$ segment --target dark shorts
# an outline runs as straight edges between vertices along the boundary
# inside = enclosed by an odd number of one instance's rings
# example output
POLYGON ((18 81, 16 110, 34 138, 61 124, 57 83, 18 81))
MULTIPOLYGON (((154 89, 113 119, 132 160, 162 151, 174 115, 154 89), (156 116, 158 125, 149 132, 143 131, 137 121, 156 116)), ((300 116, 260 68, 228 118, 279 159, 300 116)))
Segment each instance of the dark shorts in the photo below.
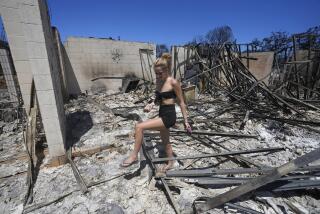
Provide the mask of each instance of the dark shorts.
POLYGON ((160 105, 159 112, 159 116, 162 120, 166 128, 168 129, 173 126, 176 122, 176 117, 175 104, 171 104, 173 105, 160 105))

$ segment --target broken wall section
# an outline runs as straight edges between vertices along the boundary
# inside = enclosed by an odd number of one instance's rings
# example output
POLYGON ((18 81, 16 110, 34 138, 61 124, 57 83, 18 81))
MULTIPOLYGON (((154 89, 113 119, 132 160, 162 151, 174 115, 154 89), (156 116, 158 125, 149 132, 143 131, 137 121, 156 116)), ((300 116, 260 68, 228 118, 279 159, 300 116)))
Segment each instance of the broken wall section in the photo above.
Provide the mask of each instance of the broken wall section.
MULTIPOLYGON (((249 53, 249 58, 256 58, 256 60, 250 59, 249 62, 249 66, 248 68, 253 75, 254 75, 257 80, 261 80, 265 83, 268 84, 269 80, 269 77, 272 70, 274 59, 274 52, 253 52, 249 53)), ((243 58, 242 59, 243 64, 247 66, 247 59, 243 58)))
MULTIPOLYGON (((101 79, 94 81, 90 80, 101 77, 109 77, 111 76, 116 77, 135 76, 139 78, 150 78, 150 75, 142 72, 139 49, 149 49, 153 50, 152 60, 155 60, 156 45, 151 43, 122 41, 109 39, 85 38, 69 37, 64 45, 66 53, 65 59, 66 63, 66 69, 67 83, 69 94, 79 94, 87 91, 91 92, 110 90, 118 91, 122 84, 122 79, 101 79)), ((148 59, 143 59, 144 63, 148 61, 148 59)))

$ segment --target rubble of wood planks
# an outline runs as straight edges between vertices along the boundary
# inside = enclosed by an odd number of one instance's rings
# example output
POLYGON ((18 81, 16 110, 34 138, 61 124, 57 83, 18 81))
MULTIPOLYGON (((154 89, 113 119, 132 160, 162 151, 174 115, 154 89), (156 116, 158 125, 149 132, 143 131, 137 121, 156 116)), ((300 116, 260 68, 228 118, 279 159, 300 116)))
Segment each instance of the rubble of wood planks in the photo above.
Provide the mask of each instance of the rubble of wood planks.
MULTIPOLYGON (((196 69, 192 76, 185 78, 175 60, 173 70, 175 78, 180 75, 183 83, 194 81, 202 94, 210 94, 214 99, 209 102, 217 106, 213 111, 203 110, 208 101, 199 99, 189 105, 190 120, 195 130, 192 134, 178 130, 171 130, 171 137, 186 135, 203 146, 212 149, 212 153, 202 153, 200 148, 198 155, 184 155, 173 158, 156 158, 150 155, 148 156, 155 170, 155 177, 159 176, 169 200, 177 214, 181 211, 170 192, 167 182, 174 186, 173 178, 177 178, 191 184, 195 184, 207 189, 235 187, 217 196, 205 195, 194 199, 193 206, 193 211, 198 214, 215 208, 230 207, 242 213, 262 213, 255 210, 241 206, 236 201, 243 201, 244 196, 250 194, 254 198, 255 192, 267 190, 275 193, 301 191, 306 194, 314 190, 319 193, 320 182, 319 177, 320 165, 315 163, 320 157, 320 146, 288 162, 274 166, 261 164, 242 155, 252 153, 267 155, 287 148, 258 148, 251 150, 234 151, 225 146, 223 142, 218 142, 211 137, 218 136, 222 138, 249 138, 255 136, 245 135, 240 131, 245 127, 248 120, 261 120, 274 121, 282 126, 285 124, 292 127, 298 127, 316 133, 320 133, 319 127, 320 123, 319 115, 320 93, 320 50, 310 46, 307 52, 307 61, 297 61, 297 49, 296 40, 303 37, 312 38, 312 35, 296 35, 292 37, 292 47, 276 53, 277 72, 281 74, 276 84, 268 86, 262 81, 257 80, 247 67, 241 62, 241 54, 237 45, 229 44, 223 44, 219 46, 201 44, 193 46, 184 46, 188 54, 184 63, 196 69), (219 157, 222 162, 225 158, 238 164, 240 168, 218 169, 213 166, 193 167, 195 162, 211 157, 219 157), (157 165, 169 160, 177 160, 186 168, 181 170, 171 170, 161 175, 157 174, 156 169, 157 165), (231 128, 234 124, 230 123, 239 123, 239 129, 226 134, 221 127, 231 128), (186 166, 184 160, 190 160, 186 166), (282 52, 286 52, 284 57, 282 52)), ((146 133, 144 138, 151 142, 156 135, 152 133, 146 133)), ((289 204, 291 211, 301 213, 303 210, 289 204)), ((276 213, 279 213, 279 208, 269 200, 270 205, 276 213)), ((189 146, 191 150, 197 150, 193 146, 189 146)), ((180 138, 182 144, 185 139, 180 138)), ((247 57, 246 60, 255 60, 247 57)))

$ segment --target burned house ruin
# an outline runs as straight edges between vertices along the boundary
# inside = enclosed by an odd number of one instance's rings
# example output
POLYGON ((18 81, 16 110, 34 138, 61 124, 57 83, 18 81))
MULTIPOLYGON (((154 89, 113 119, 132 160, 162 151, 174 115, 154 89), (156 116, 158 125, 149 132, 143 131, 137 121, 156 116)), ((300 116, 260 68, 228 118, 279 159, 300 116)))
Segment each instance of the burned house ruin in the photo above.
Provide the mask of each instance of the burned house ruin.
POLYGON ((169 131, 175 154, 174 158, 165 157, 158 131, 145 131, 138 165, 125 169, 118 166, 132 148, 134 139, 133 132, 136 123, 157 116, 157 111, 143 112, 143 108, 154 92, 155 82, 153 63, 156 58, 156 44, 147 42, 136 42, 102 38, 69 37, 65 42, 61 41, 58 28, 51 25, 47 2, 43 0, 2 0, 0 4, 0 12, 6 36, 0 43, 0 161, 1 165, 0 182, 1 213, 214 213, 319 213, 320 163, 320 118, 320 36, 309 33, 293 34, 286 48, 275 51, 260 51, 252 44, 225 43, 217 44, 196 43, 171 46, 172 64, 172 75, 182 83, 188 107, 189 119, 193 129, 191 134, 184 131, 181 111, 177 108, 178 123, 169 131), (175 160, 174 168, 165 172, 159 172, 159 166, 169 160, 175 160))

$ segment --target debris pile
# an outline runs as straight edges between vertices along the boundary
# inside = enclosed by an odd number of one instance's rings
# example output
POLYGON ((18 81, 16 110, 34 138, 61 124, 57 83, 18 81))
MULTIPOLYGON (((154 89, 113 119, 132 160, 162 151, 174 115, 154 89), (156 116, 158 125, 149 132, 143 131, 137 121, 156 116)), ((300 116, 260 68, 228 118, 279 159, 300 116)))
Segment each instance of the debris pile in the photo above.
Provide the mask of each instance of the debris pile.
MULTIPOLYGON (((119 164, 129 153, 132 148, 134 139, 132 135, 135 121, 115 114, 122 115, 119 113, 138 114, 144 120, 157 114, 157 109, 149 113, 142 112, 142 104, 133 104, 146 96, 138 91, 118 95, 98 94, 90 96, 81 96, 66 105, 67 120, 71 127, 73 154, 80 152, 73 160, 88 188, 88 193, 82 194, 69 164, 54 168, 41 168, 34 189, 34 202, 24 208, 25 212, 40 213, 87 210, 91 212, 103 212, 107 209, 127 213, 170 213, 174 212, 161 190, 169 191, 177 209, 183 213, 192 212, 192 204, 196 198, 204 196, 212 197, 229 190, 234 185, 240 185, 249 179, 298 157, 318 147, 320 135, 298 127, 294 127, 274 121, 249 118, 240 133, 239 129, 243 118, 239 117, 240 108, 236 111, 224 113, 215 118, 206 117, 230 102, 226 99, 214 98, 208 95, 200 95, 196 102, 189 105, 189 113, 194 131, 193 135, 187 135, 178 130, 183 130, 182 123, 178 122, 177 127, 171 131, 171 141, 177 158, 188 156, 209 156, 215 154, 239 151, 243 152, 258 149, 268 149, 263 153, 237 154, 203 158, 178 160, 173 169, 164 174, 156 174, 156 178, 150 177, 149 172, 146 168, 141 170, 136 166, 126 169, 120 168, 119 164), (106 148, 94 153, 86 153, 87 150, 98 146, 106 148), (280 148, 269 153, 268 148, 280 148), (90 128, 88 120, 92 120, 90 128), (235 135, 245 135, 240 138, 235 135), (196 170, 196 176, 191 174, 196 170)), ((312 192, 308 194, 273 191, 262 189, 254 194, 253 197, 245 196, 247 200, 241 201, 236 204, 226 204, 225 209, 229 210, 248 208, 262 212, 266 211, 273 212, 272 205, 283 207, 289 211, 291 206, 315 212, 319 210, 318 201, 312 192)), ((18 209, 23 200, 25 189, 26 164, 25 159, 2 165, 3 171, 11 171, 10 167, 18 167, 24 166, 24 172, 1 179, 3 202, 0 206, 12 211, 18 209)), ((157 134, 145 132, 145 145, 152 143, 153 158, 157 158, 162 149, 153 145, 159 145, 160 139, 157 134)), ((312 175, 303 170, 298 174, 292 174, 286 179, 293 180, 310 179, 312 175)), ((181 113, 177 107, 179 121, 181 117, 181 113)), ((156 167, 163 162, 153 162, 156 167)), ((209 212, 219 213, 218 208, 209 212)), ((279 180, 287 183, 285 179, 279 180)))
MULTIPOLYGON (((112 92, 83 95, 71 100, 65 105, 66 119, 68 127, 66 154, 69 164, 53 167, 48 167, 47 151, 41 128, 33 138, 37 143, 36 149, 29 147, 23 136, 28 140, 28 130, 33 129, 31 124, 23 129, 17 119, 9 123, 1 122, 0 149, 1 158, 0 195, 0 208, 9 212, 28 213, 193 213, 201 212, 220 213, 320 213, 319 189, 320 185, 320 167, 319 154, 320 128, 317 88, 303 90, 304 85, 295 92, 301 95, 280 92, 284 88, 290 88, 287 83, 279 87, 270 87, 263 82, 256 79, 242 62, 236 45, 228 44, 213 46, 200 44, 196 46, 187 46, 189 55, 187 64, 199 67, 195 74, 181 79, 184 84, 194 79, 200 92, 196 100, 188 103, 189 120, 193 130, 191 134, 184 131, 182 113, 177 105, 177 125, 170 130, 170 139, 175 155, 173 159, 165 157, 159 133, 155 131, 144 131, 143 149, 140 153, 140 164, 121 169, 119 165, 129 154, 133 148, 134 138, 134 126, 138 121, 156 117, 158 113, 157 108, 146 114, 143 109, 152 93, 153 84, 147 81, 119 93, 112 92), (161 171, 162 165, 169 160, 175 160, 174 167, 166 172, 161 171), (31 155, 26 155, 25 151, 36 151, 31 155), (23 185, 26 179, 29 186, 23 185), (308 101, 302 97, 313 100, 308 101)), ((36 115, 27 122, 37 124, 39 120, 36 115)), ((178 69, 174 69, 175 77, 178 69)))

